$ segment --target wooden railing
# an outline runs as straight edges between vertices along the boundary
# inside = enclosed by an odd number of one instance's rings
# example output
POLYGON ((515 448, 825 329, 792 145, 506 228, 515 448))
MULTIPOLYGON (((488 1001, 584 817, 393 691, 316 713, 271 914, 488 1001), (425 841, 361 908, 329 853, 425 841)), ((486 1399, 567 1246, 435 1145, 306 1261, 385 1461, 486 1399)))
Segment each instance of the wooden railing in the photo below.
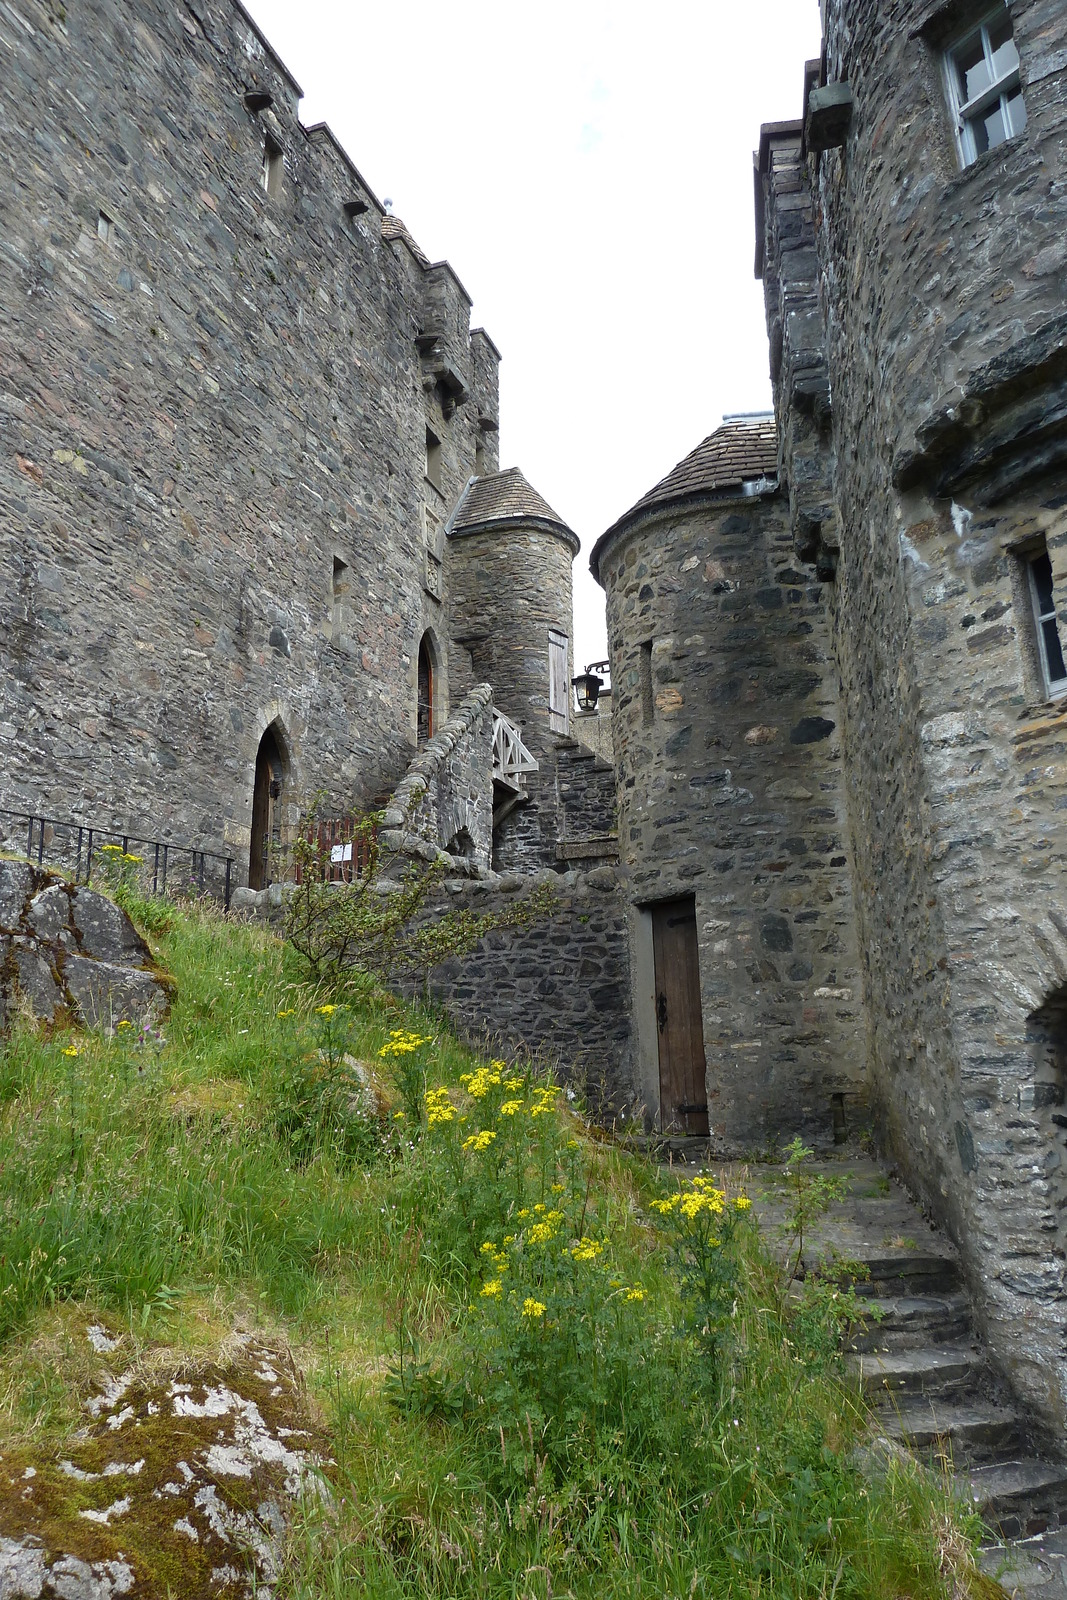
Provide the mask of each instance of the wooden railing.
POLYGON ((524 787, 525 774, 538 771, 538 763, 524 745, 518 729, 494 707, 493 712, 493 779, 517 791, 524 787))

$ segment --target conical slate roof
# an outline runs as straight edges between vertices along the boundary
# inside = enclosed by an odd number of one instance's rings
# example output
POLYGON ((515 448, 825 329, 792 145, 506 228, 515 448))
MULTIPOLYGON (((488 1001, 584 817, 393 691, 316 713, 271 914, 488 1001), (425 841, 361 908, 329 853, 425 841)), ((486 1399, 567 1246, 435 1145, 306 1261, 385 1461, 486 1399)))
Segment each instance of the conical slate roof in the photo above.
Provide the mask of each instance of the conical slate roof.
POLYGON ((569 527, 526 480, 519 468, 513 467, 490 475, 473 479, 461 499, 449 527, 450 535, 457 536, 517 523, 532 523, 565 536, 578 548, 578 539, 569 527))
POLYGON ((777 434, 773 415, 729 418, 700 444, 606 531, 594 546, 590 559, 593 574, 597 577, 600 556, 608 541, 618 532, 648 510, 664 505, 739 487, 744 481, 764 477, 773 478, 777 472, 777 434))

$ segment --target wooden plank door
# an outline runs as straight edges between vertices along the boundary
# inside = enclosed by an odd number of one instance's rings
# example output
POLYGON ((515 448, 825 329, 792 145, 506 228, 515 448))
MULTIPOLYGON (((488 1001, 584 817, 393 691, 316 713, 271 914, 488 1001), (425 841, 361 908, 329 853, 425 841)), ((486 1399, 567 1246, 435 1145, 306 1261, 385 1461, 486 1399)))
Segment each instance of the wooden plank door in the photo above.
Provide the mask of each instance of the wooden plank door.
POLYGON ((550 731, 566 734, 569 726, 569 714, 570 687, 567 669, 569 644, 567 636, 551 628, 549 634, 549 689, 550 731))
POLYGON ((708 1135, 709 1128, 696 921, 693 896, 653 905, 652 920, 660 1083, 660 1126, 665 1131, 672 1129, 688 1135, 708 1135))

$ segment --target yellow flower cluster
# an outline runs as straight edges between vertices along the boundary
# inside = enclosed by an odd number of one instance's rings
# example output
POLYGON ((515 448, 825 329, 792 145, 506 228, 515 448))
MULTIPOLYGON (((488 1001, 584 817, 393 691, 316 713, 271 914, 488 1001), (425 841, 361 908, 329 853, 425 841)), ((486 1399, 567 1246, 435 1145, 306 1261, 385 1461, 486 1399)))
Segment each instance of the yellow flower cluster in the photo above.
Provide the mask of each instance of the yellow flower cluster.
POLYGON ((464 1151, 481 1151, 488 1148, 497 1136, 495 1130, 484 1130, 468 1137, 461 1146, 464 1151))
POLYGON ((501 1070, 505 1063, 491 1062, 488 1067, 482 1067, 471 1073, 462 1074, 460 1080, 469 1095, 475 1099, 483 1099, 492 1088, 500 1086, 502 1079, 501 1070))
POLYGON ((501 1105, 499 1111, 499 1116, 513 1116, 522 1110, 522 1101, 518 1099, 504 1101, 501 1105))
POLYGON ((283 1009, 280 1009, 276 1014, 278 1018, 282 1019, 290 1016, 294 1014, 295 1008, 287 1008, 283 1009))
POLYGON ((717 1187, 709 1177, 699 1176, 692 1179, 688 1191, 680 1191, 667 1198, 653 1200, 649 1203, 651 1209, 664 1216, 668 1216, 677 1210, 687 1221, 692 1221, 704 1213, 716 1216, 723 1216, 729 1204, 737 1213, 750 1209, 751 1201, 746 1195, 740 1195, 728 1202, 725 1190, 717 1187))
POLYGON ((570 1252, 573 1260, 580 1262, 592 1261, 602 1253, 604 1246, 602 1242, 583 1237, 571 1245, 570 1252))
POLYGON ((99 853, 109 858, 109 864, 116 864, 120 862, 131 865, 142 865, 144 860, 142 856, 123 851, 121 845, 110 844, 99 847, 99 853))
POLYGON ((378 1051, 379 1058, 384 1058, 411 1053, 426 1044, 431 1042, 431 1036, 422 1036, 412 1031, 401 1029, 391 1030, 389 1038, 378 1051))
POLYGON ((522 1316, 538 1319, 544 1315, 546 1308, 545 1304, 532 1297, 528 1297, 523 1301, 522 1312, 522 1316))
MULTIPOLYGON (((506 1254, 503 1250, 499 1250, 493 1241, 487 1239, 481 1248, 481 1253, 491 1260, 492 1265, 498 1273, 506 1272, 510 1263, 506 1254)), ((512 1236, 505 1239, 505 1244, 511 1241, 512 1236)))
POLYGON ((558 1210, 546 1210, 544 1206, 537 1206, 534 1211, 542 1214, 540 1218, 529 1230, 528 1241, 531 1245, 543 1245, 552 1241, 556 1236, 563 1219, 563 1212, 558 1210))
POLYGON ((638 1302, 643 1301, 646 1297, 646 1290, 638 1286, 630 1286, 625 1289, 623 1295, 624 1300, 631 1302, 638 1302))
POLYGON ((80 1054, 80 1049, 75 1046, 67 1046, 62 1053, 65 1057, 74 1058, 80 1054))
POLYGON ((443 1086, 427 1091, 425 1101, 428 1128, 452 1122, 455 1118, 455 1109, 451 1102, 448 1087, 443 1086))
POLYGON ((326 1003, 316 1007, 317 1014, 327 1017, 332 1016, 338 1010, 338 1006, 333 1003, 326 1003))
POLYGON ((530 1108, 530 1117, 536 1117, 552 1112, 555 1107, 555 1098, 560 1092, 559 1087, 555 1085, 537 1087, 530 1108))
POLYGON ((482 1298, 496 1298, 502 1295, 502 1285, 499 1279, 489 1280, 483 1286, 480 1292, 482 1298))
POLYGON ((524 1080, 519 1076, 513 1076, 504 1080, 504 1088, 512 1093, 521 1090, 524 1086, 524 1080))

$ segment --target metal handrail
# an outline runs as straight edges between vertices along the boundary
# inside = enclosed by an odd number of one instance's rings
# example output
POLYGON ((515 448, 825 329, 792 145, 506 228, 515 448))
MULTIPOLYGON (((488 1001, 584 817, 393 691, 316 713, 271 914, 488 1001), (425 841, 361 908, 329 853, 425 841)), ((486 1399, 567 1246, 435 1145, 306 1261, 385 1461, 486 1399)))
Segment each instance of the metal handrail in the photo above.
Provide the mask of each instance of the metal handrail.
POLYGON ((68 833, 70 850, 74 859, 74 881, 89 884, 94 851, 98 852, 105 843, 119 843, 124 854, 129 854, 131 845, 140 846, 147 865, 148 852, 152 858, 152 894, 166 893, 168 871, 173 876, 182 857, 188 857, 192 876, 200 894, 208 889, 208 861, 220 863, 219 876, 223 878, 223 901, 225 911, 230 908, 235 858, 201 848, 139 836, 123 829, 103 828, 95 824, 72 822, 23 811, 0 808, 0 821, 11 819, 20 824, 27 840, 26 857, 44 866, 46 843, 53 844, 56 829, 68 833), (46 829, 52 829, 52 840, 46 840, 46 829))

